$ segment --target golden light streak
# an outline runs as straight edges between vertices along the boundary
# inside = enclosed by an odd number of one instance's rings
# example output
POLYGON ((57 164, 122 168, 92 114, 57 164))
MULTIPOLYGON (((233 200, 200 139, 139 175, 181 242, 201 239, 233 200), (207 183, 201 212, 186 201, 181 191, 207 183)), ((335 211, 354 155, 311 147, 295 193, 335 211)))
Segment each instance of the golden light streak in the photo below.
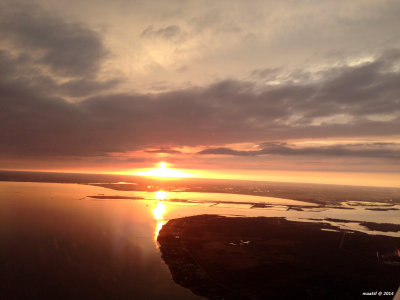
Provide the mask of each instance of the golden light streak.
POLYGON ((156 243, 157 241, 157 240, 159 233, 163 226, 164 224, 165 226, 166 222, 165 220, 162 220, 158 221, 156 226, 154 240, 155 238, 156 243))
POLYGON ((163 216, 166 210, 166 205, 164 203, 160 202, 158 202, 157 206, 153 209, 153 213, 154 217, 157 221, 163 220, 163 216))
MULTIPOLYGON (((224 169, 204 170, 189 169, 187 174, 191 175, 183 177, 211 179, 238 180, 271 181, 288 182, 326 184, 332 184, 360 186, 395 187, 400 187, 400 173, 390 173, 376 172, 372 173, 362 172, 330 172, 308 171, 267 170, 269 172, 256 170, 228 170, 224 169)), ((146 172, 134 173, 132 171, 124 174, 139 175, 146 172)), ((139 171, 145 170, 144 168, 139 171)))
POLYGON ((166 211, 166 206, 164 203, 160 202, 158 202, 157 206, 153 209, 153 213, 154 217, 157 222, 154 234, 155 243, 157 240, 159 233, 163 226, 166 222, 164 219, 164 215, 166 211))

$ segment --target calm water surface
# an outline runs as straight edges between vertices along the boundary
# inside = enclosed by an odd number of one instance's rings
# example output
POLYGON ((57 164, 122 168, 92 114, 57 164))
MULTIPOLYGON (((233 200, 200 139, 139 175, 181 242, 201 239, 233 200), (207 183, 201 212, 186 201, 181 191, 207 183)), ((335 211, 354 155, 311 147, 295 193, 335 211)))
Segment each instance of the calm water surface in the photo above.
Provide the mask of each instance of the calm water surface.
MULTIPOLYGON (((8 298, 30 298, 34 295, 41 297, 72 298, 76 297, 136 299, 201 299, 191 292, 174 283, 169 271, 161 257, 156 240, 158 232, 166 221, 173 218, 201 214, 215 214, 249 216, 282 216, 293 219, 326 218, 336 218, 345 220, 400 224, 400 211, 370 211, 361 206, 351 210, 331 208, 316 208, 313 204, 297 201, 266 197, 223 194, 199 193, 167 193, 165 201, 160 201, 155 193, 118 191, 87 185, 43 183, 0 182, 0 274, 6 279, 1 281, 0 293, 8 298), (260 203, 264 202, 274 204, 273 208, 251 209, 251 205, 241 204, 209 204, 208 200, 260 203), (142 200, 92 199, 89 195, 134 196, 146 198, 142 200), (302 211, 287 210, 287 205, 304 205, 309 206, 302 211), (198 201, 198 203, 171 202, 167 199, 198 201)), ((343 223, 339 226, 371 233, 365 228, 356 223, 343 223)), ((399 232, 383 233, 378 233, 400 236, 399 232)))
POLYGON ((0 286, 0 299, 23 298, 75 298, 84 299, 88 298, 153 299, 201 299, 198 296, 174 283, 167 267, 161 257, 154 236, 159 222, 152 211, 158 204, 154 201, 94 201, 82 198, 88 195, 110 192, 103 188, 72 184, 18 183, 0 182, 0 272, 2 279, 0 286))

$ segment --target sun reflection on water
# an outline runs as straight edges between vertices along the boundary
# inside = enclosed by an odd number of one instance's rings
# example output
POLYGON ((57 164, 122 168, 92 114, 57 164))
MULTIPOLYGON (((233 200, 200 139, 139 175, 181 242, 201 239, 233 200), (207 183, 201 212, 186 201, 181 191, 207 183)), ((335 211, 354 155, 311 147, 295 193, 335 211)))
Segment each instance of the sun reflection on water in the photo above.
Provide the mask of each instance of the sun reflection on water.
POLYGON ((163 214, 165 213, 166 209, 166 205, 164 203, 160 202, 159 202, 155 208, 153 210, 153 214, 156 220, 158 221, 163 220, 163 214))
POLYGON ((166 198, 168 194, 164 191, 157 191, 155 194, 156 199, 160 200, 159 201, 153 210, 153 215, 157 223, 155 230, 155 241, 157 241, 157 238, 159 233, 163 226, 166 222, 164 219, 164 215, 166 211, 166 205, 162 202, 160 201, 166 199, 166 198))

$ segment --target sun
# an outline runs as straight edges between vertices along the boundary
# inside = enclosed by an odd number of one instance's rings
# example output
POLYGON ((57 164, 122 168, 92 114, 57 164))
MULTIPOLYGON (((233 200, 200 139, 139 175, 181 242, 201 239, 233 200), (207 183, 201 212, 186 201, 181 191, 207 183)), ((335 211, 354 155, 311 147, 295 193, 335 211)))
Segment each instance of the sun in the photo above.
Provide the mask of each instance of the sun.
POLYGON ((134 174, 138 175, 145 176, 164 177, 162 178, 171 177, 193 177, 192 174, 187 173, 179 170, 178 169, 168 168, 169 163, 168 163, 164 161, 157 163, 158 167, 158 168, 144 170, 143 172, 138 172, 134 174))
POLYGON ((168 194, 164 191, 158 191, 155 193, 155 197, 159 200, 165 200, 167 198, 168 194))

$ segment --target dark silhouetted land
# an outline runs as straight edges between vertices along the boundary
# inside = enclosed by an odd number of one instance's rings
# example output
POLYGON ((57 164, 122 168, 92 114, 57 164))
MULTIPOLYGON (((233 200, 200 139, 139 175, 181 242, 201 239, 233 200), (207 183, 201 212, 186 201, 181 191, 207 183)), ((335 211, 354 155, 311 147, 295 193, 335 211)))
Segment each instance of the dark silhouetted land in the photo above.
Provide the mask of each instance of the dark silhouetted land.
POLYGON ((170 220, 161 230, 158 239, 162 256, 169 267, 175 282, 190 289, 196 294, 213 299, 362 299, 362 292, 379 291, 396 291, 400 284, 400 266, 386 265, 378 261, 377 252, 384 253, 400 248, 400 238, 370 235, 358 232, 344 231, 327 224, 288 221, 283 218, 232 218, 213 215, 204 215, 170 220))

